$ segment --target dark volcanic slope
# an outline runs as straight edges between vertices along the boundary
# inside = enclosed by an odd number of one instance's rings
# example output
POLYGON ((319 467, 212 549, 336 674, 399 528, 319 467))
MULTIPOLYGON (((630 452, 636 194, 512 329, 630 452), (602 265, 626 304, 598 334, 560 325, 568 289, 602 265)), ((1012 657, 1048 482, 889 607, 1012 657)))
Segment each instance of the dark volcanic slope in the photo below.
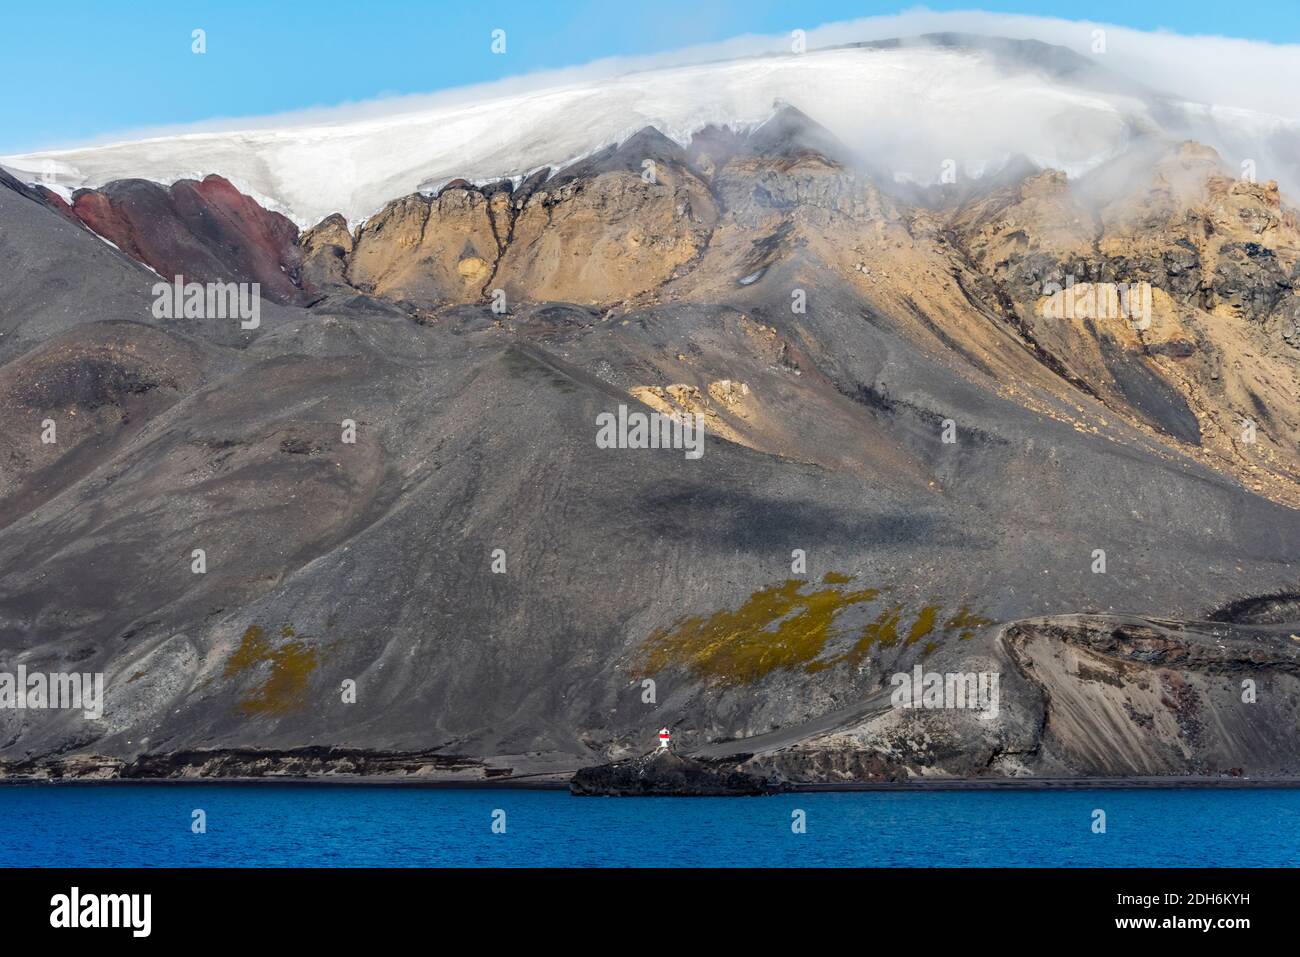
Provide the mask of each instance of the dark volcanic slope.
MULTIPOLYGON (((746 142, 713 131, 684 152, 647 133, 630 148, 654 151, 656 182, 618 151, 522 188, 457 186, 396 201, 353 234, 329 219, 283 255, 304 265, 276 305, 264 303, 260 329, 243 331, 234 320, 152 318, 152 273, 37 197, 0 185, 0 519, 0 670, 105 672, 106 713, 0 710, 0 757, 21 773, 116 773, 164 773, 205 766, 195 752, 231 751, 214 773, 263 773, 287 753, 295 770, 357 770, 359 752, 413 752, 374 764, 395 774, 476 766, 567 769, 643 751, 665 723, 680 748, 754 756, 765 771, 801 780, 911 773, 1300 773, 1295 734, 1295 642, 1285 622, 1253 627, 1240 654, 1193 660, 1176 623, 1144 650, 1107 624, 1001 624, 1070 613, 1191 619, 1249 595, 1296 593, 1294 401, 1295 352, 1280 335, 1292 292, 1269 304, 1226 297, 1243 274, 1197 258, 1198 282, 1165 295, 1149 336, 1082 318, 1052 325, 1035 312, 1035 279, 1112 264, 1125 224, 1099 221, 1088 259, 1054 238, 1041 206, 1067 202, 1039 175, 948 210, 904 208, 842 166, 804 118, 787 113, 746 142), (1001 673, 1002 701, 996 717, 890 710, 889 676, 922 663, 926 670, 1001 673), (618 408, 706 414, 706 453, 596 448, 597 416, 618 408), (1224 437, 1247 391, 1259 399, 1262 445, 1244 450, 1224 437), (1258 676, 1266 705, 1234 704, 1223 676, 1258 676), (43 420, 57 422, 58 443, 40 443, 43 420), (1231 363, 1268 344, 1262 366, 1231 363), (1156 347, 1195 341, 1195 358, 1156 347), (201 547, 207 573, 190 571, 201 547)), ((206 260, 207 279, 259 280, 268 247, 206 260)), ((111 211, 153 195, 170 230, 174 213, 149 187, 105 188, 111 211)), ((1271 198, 1237 191, 1216 201, 1268 213, 1271 198)), ((1117 276, 1149 274, 1160 254, 1139 250, 1117 276)), ((1272 236, 1294 231, 1279 204, 1272 236)), ((1288 237, 1268 248, 1290 269, 1288 237)))

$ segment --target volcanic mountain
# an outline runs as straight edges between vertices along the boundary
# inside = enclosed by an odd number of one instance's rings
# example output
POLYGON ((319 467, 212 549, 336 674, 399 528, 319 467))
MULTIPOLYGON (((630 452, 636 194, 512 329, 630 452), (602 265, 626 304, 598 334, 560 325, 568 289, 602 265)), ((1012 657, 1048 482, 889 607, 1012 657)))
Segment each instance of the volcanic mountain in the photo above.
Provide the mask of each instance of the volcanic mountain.
POLYGON ((0 708, 0 769, 13 776, 251 776, 318 773, 520 778, 639 755, 667 725, 679 750, 791 783, 954 776, 1299 776, 1300 304, 1300 224, 1284 193, 1297 178, 1287 124, 1217 114, 1132 85, 1068 50, 1028 41, 942 36, 689 67, 331 128, 198 135, 6 159, 0 186, 0 592, 0 673, 104 673, 104 717, 48 708, 0 708), (184 284, 258 284, 262 307, 255 328, 227 315, 158 316, 176 276, 184 284), (602 415, 702 421, 704 453, 598 444, 602 415), (898 706, 895 690, 913 676, 998 676, 997 707, 898 706))

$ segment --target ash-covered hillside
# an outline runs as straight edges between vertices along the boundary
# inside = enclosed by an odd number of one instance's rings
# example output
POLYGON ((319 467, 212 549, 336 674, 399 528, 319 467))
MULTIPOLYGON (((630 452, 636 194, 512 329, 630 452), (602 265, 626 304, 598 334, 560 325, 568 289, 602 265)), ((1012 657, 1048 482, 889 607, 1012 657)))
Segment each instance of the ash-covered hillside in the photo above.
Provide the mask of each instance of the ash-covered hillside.
MULTIPOLYGON (((486 180, 475 167, 433 189, 392 190, 360 221, 340 208, 305 230, 238 187, 216 151, 203 179, 121 178, 71 192, 0 176, 0 672, 104 674, 103 717, 70 710, 0 708, 0 765, 8 775, 178 776, 349 773, 441 778, 557 773, 643 753, 666 726, 676 748, 775 780, 816 782, 942 775, 1298 775, 1300 488, 1300 235, 1295 212, 1275 182, 1243 179, 1229 156, 1157 128, 1127 131, 1123 150, 1071 174, 1016 154, 986 174, 922 182, 891 178, 813 113, 771 102, 761 123, 703 125, 686 137, 650 125, 568 165, 486 180), (258 285, 257 312, 186 305, 185 283, 258 285), (978 707, 923 696, 928 676, 970 676, 978 707), (655 413, 667 447, 641 448, 628 423, 655 413), (681 444, 683 422, 703 425, 700 455, 681 444)), ((1037 50, 1033 76, 1076 76, 1065 51, 1037 50)))

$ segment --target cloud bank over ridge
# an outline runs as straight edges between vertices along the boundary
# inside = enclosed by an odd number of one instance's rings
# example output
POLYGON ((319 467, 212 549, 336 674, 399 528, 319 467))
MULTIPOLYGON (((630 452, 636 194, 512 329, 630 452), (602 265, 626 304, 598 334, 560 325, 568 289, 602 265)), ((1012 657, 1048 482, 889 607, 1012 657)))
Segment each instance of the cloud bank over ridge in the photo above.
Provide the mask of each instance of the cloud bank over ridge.
POLYGON ((615 58, 478 85, 252 118, 228 119, 122 134, 111 143, 4 157, 3 164, 69 190, 131 175, 167 182, 216 171, 305 226, 336 210, 356 221, 398 195, 460 175, 473 179, 523 175, 540 166, 566 162, 652 124, 680 140, 707 123, 756 126, 769 114, 776 99, 791 102, 899 178, 926 181, 948 158, 974 177, 1014 154, 1078 175, 1125 150, 1145 134, 1202 139, 1220 151, 1230 168, 1249 158, 1264 178, 1277 178, 1292 192, 1300 183, 1294 166, 1300 138, 1300 46, 1139 30, 1089 22, 976 12, 944 13, 918 11, 807 28, 805 55, 791 55, 791 35, 749 36, 642 57, 615 58), (938 32, 1035 40, 1068 48, 1081 57, 1071 72, 1053 76, 1039 65, 953 50, 834 50, 847 45, 938 32))

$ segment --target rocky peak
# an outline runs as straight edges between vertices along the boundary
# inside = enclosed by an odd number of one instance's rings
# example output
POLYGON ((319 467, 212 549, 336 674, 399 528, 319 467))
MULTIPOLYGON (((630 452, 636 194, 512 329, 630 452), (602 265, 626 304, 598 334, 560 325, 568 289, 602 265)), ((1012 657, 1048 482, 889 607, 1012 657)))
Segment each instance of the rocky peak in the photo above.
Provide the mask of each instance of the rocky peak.
POLYGON ((201 181, 181 179, 168 188, 142 179, 117 180, 97 189, 78 190, 73 197, 72 210, 79 220, 123 251, 167 278, 179 275, 196 282, 259 282, 262 296, 281 303, 301 302, 305 297, 298 275, 301 262, 297 228, 284 216, 267 210, 221 176, 209 175, 201 181))
POLYGON ((744 139, 745 152, 758 156, 795 161, 809 159, 832 165, 850 165, 854 158, 853 151, 826 128, 789 103, 777 101, 771 116, 744 139))

